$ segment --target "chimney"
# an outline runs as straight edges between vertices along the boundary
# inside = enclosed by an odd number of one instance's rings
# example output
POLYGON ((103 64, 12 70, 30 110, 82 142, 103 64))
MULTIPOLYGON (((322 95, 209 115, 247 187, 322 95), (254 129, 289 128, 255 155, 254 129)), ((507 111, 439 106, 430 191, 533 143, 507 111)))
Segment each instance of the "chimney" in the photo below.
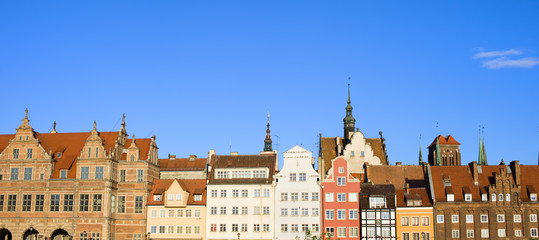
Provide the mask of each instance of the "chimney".
POLYGON ((405 187, 404 185, 405 189, 405 193, 408 194, 410 193, 409 183, 405 183, 405 187))
POLYGON ((341 155, 342 149, 342 145, 340 139, 340 137, 336 137, 337 154, 337 155, 341 155))
POLYGON ((238 154, 238 152, 231 152, 230 155, 233 156, 237 156, 238 154))
POLYGON ((402 162, 396 162, 396 166, 401 166, 402 164, 402 162))
POLYGON ((190 155, 189 161, 196 161, 194 160, 198 157, 195 155, 190 155))
POLYGON ((370 181, 369 168, 369 164, 368 162, 364 162, 364 171, 365 177, 364 177, 366 181, 370 181))
POLYGON ((478 165, 476 161, 474 161, 469 164, 469 165, 471 169, 472 173, 472 175, 475 187, 476 186, 478 186, 478 165))
POLYGON ((520 169, 519 160, 515 160, 511 162, 510 165, 512 169, 512 172, 514 176, 515 184, 518 186, 520 186, 520 178, 521 174, 520 169))
POLYGON ((170 155, 169 153, 169 160, 173 161, 174 160, 176 159, 176 155, 170 155))

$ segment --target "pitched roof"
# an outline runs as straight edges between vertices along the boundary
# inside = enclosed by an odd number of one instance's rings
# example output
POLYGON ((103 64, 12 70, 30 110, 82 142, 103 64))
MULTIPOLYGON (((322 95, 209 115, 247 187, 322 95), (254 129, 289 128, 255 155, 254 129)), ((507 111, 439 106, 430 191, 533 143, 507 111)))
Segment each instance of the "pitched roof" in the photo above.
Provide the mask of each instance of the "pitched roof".
POLYGON ((408 183, 410 188, 423 187, 428 187, 428 179, 424 174, 422 166, 412 165, 393 166, 385 165, 369 165, 367 168, 367 177, 372 183, 377 184, 393 184, 396 189, 401 189, 405 187, 405 183, 408 183))
POLYGON ((391 184, 379 184, 365 183, 361 183, 361 190, 360 194, 365 195, 394 195, 395 193, 395 187, 391 184))
POLYGON ((537 174, 539 171, 539 166, 537 165, 520 165, 521 177, 521 201, 524 202, 530 202, 529 195, 531 193, 537 193, 537 189, 539 189, 539 175, 537 174))
POLYGON ((173 160, 169 158, 165 158, 167 159, 159 159, 159 163, 160 165, 161 171, 197 171, 204 170, 206 166, 207 158, 196 158, 192 161, 191 158, 176 158, 173 160))
POLYGON ((447 135, 449 136, 445 137, 441 135, 438 135, 428 147, 429 148, 436 145, 437 139, 438 139, 439 144, 445 144, 456 145, 460 145, 460 143, 455 140, 452 135, 447 135))
POLYGON ((147 200, 147 205, 164 205, 165 197, 163 196, 161 197, 161 201, 154 201, 153 195, 161 195, 165 193, 176 180, 180 185, 184 191, 189 192, 189 197, 186 205, 206 205, 206 179, 156 179, 147 200), (194 201, 194 195, 202 195, 202 201, 194 201))
POLYGON ((275 173, 275 167, 277 159, 276 154, 263 154, 259 155, 215 155, 212 164, 212 172, 209 176, 209 184, 251 184, 270 183, 273 181, 273 177, 275 173), (270 171, 267 178, 253 178, 247 179, 243 178, 239 179, 217 179, 214 177, 216 169, 222 169, 224 168, 228 169, 235 168, 266 168, 270 171))
MULTIPOLYGON (((337 152, 337 137, 322 137, 321 140, 321 148, 320 146, 321 153, 320 153, 323 158, 324 162, 325 169, 322 171, 327 172, 331 167, 331 161, 339 155, 340 153, 337 152)), ((373 151, 374 156, 377 156, 383 164, 387 164, 386 157, 381 139, 377 138, 365 138, 366 144, 370 144, 373 151)), ((339 138, 338 144, 343 144, 343 138, 339 138)))
MULTIPOLYGON (((406 201, 411 200, 421 200, 421 207, 432 207, 432 204, 430 200, 429 195, 426 188, 411 188, 407 194, 404 189, 396 189, 397 206, 400 207, 405 207, 407 206, 406 201)), ((420 206, 416 206, 414 207, 418 207, 420 206)))

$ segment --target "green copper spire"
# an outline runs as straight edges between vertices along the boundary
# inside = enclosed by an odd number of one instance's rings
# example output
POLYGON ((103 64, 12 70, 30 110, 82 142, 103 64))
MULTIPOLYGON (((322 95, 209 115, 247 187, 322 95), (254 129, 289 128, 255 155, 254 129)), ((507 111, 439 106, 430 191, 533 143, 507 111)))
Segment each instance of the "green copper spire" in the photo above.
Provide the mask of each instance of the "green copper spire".
POLYGON ((267 125, 266 136, 264 141, 265 145, 264 147, 264 151, 273 151, 272 148, 272 142, 270 132, 269 116, 269 112, 268 110, 267 119, 267 125))
POLYGON ((483 156, 482 144, 481 133, 481 129, 479 126, 479 143, 478 160, 478 165, 485 165, 483 157, 484 155, 483 156))
POLYGON ((421 134, 419 140, 419 165, 422 165, 423 163, 422 153, 421 146, 421 134))
POLYGON ((484 133, 484 125, 482 129, 483 130, 482 133, 482 144, 481 149, 482 147, 481 151, 483 155, 483 157, 482 155, 483 165, 488 165, 486 154, 485 146, 484 133))
POLYGON ((439 146, 439 137, 442 135, 439 135, 438 137, 437 135, 436 142, 437 140, 436 145, 436 165, 438 166, 442 165, 441 160, 441 156, 439 146))

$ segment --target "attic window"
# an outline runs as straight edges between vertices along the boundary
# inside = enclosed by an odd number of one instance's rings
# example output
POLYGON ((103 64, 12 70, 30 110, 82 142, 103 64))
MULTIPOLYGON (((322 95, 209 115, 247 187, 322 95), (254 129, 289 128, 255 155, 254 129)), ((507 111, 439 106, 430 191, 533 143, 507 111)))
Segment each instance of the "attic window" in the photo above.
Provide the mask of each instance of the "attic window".
POLYGON ((60 178, 62 179, 66 179, 67 177, 67 170, 63 169, 60 171, 60 178))
POLYGON ((530 200, 533 201, 537 201, 537 193, 531 193, 530 196, 530 200))
POLYGON ((189 158, 190 161, 195 161, 195 156, 190 156, 190 160, 189 158))
POLYGON ((57 158, 61 158, 62 156, 62 152, 57 152, 57 155, 56 153, 57 158))
POLYGON ((421 206, 422 204, 422 200, 408 200, 407 202, 407 206, 421 206))
POLYGON ((454 200, 454 194, 449 194, 448 192, 447 197, 447 201, 449 202, 453 202, 454 200))
POLYGON ((161 201, 161 199, 162 195, 155 195, 153 196, 154 200, 155 201, 161 201))
POLYGON ((194 201, 201 201, 202 199, 202 195, 198 194, 196 195, 194 195, 194 201))
POLYGON ((482 196, 482 201, 488 201, 488 197, 486 193, 483 193, 482 196))
POLYGON ((465 201, 472 201, 472 194, 465 194, 465 201))

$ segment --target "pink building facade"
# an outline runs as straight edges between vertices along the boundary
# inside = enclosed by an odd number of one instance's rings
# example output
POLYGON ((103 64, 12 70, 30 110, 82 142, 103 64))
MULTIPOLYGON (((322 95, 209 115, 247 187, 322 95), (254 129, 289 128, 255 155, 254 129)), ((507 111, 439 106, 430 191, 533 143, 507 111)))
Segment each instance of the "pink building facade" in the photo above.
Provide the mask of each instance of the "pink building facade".
POLYGON ((332 167, 329 171, 325 179, 321 182, 322 188, 322 222, 323 236, 327 239, 331 238, 345 240, 359 239, 360 234, 359 231, 359 194, 361 181, 349 172, 349 166, 347 161, 340 156, 332 160, 332 167))

